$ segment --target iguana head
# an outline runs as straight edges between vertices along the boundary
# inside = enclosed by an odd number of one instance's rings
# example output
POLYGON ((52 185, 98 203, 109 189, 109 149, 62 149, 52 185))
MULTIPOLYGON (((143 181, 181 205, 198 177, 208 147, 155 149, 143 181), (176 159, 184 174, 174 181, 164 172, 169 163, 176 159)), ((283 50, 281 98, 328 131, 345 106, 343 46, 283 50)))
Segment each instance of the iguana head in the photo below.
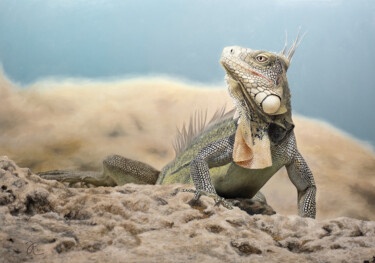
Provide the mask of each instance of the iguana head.
POLYGON ((276 53, 260 50, 254 50, 237 46, 228 47, 224 48, 220 62, 225 69, 229 92, 233 99, 239 116, 233 151, 233 159, 235 163, 243 167, 253 169, 260 169, 271 166, 272 162, 270 147, 271 142, 276 144, 282 141, 288 133, 294 126, 291 116, 290 93, 286 73, 293 55, 300 42, 298 33, 297 38, 286 55, 286 44, 284 50, 280 53, 276 53))
POLYGON ((227 73, 226 77, 228 82, 233 81, 240 83, 244 97, 248 101, 257 109, 261 111, 262 115, 279 115, 287 112, 290 101, 290 94, 286 74, 289 64, 289 60, 283 55, 261 50, 254 50, 237 46, 233 46, 224 48, 220 61, 227 73))

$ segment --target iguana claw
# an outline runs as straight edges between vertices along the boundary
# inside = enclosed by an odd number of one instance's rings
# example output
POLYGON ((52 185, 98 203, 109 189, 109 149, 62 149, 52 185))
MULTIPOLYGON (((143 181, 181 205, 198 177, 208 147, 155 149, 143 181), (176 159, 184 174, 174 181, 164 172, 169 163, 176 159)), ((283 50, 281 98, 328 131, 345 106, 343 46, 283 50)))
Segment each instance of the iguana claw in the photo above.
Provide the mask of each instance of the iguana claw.
POLYGON ((217 197, 214 197, 215 202, 215 206, 219 206, 221 204, 226 208, 231 210, 232 208, 233 210, 233 206, 224 198, 217 195, 215 196, 217 197))
POLYGON ((219 206, 221 203, 225 208, 229 209, 233 209, 233 207, 225 198, 221 197, 215 193, 208 192, 203 190, 185 189, 180 190, 183 192, 189 192, 194 193, 194 198, 192 198, 196 201, 203 195, 207 196, 215 200, 215 206, 219 206))

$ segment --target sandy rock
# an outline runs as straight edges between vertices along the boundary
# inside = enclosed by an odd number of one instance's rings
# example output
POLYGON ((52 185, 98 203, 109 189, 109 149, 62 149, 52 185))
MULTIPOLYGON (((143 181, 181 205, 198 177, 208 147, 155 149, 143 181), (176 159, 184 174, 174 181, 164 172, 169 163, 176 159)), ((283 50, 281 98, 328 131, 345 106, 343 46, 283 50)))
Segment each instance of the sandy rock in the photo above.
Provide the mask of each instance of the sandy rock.
POLYGON ((232 211, 220 206, 215 206, 213 200, 207 197, 202 197, 200 202, 191 203, 192 193, 177 192, 187 185, 175 185, 161 186, 128 184, 120 187, 78 188, 69 188, 60 182, 43 180, 26 168, 20 168, 6 157, 0 157, 0 246, 1 262, 68 262, 109 262, 277 262, 366 262, 372 262, 375 255, 375 222, 359 220, 345 217, 322 221, 278 214, 270 215, 250 215, 236 207, 232 211))

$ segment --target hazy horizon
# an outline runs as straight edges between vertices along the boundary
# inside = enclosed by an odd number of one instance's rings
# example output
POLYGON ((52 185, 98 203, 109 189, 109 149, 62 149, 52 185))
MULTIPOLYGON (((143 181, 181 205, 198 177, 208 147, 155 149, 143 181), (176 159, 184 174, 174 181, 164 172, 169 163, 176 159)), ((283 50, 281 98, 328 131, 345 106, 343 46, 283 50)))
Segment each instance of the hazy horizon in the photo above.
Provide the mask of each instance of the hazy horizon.
POLYGON ((276 0, 265 3, 254 1, 174 1, 170 0, 156 1, 92 1, 80 0, 30 1, 22 0, 15 2, 0 0, 0 61, 7 76, 25 89, 33 83, 46 78, 79 78, 101 80, 163 75, 190 82, 224 86, 224 72, 218 62, 223 47, 230 45, 239 45, 255 49, 277 51, 282 50, 287 30, 290 44, 295 37, 299 27, 307 34, 295 55, 288 73, 288 77, 293 96, 292 101, 294 111, 303 115, 325 120, 358 138, 375 146, 375 117, 373 116, 375 89, 372 77, 375 67, 375 2, 370 0, 356 1, 325 0, 313 1, 276 0))

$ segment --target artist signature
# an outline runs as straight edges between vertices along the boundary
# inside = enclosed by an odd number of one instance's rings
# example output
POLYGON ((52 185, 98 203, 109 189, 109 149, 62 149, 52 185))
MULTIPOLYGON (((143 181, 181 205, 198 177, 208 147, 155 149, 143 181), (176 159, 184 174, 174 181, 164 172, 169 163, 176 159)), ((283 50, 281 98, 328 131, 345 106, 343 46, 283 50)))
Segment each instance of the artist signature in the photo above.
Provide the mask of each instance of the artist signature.
POLYGON ((26 251, 27 255, 40 255, 44 254, 44 253, 38 250, 38 245, 40 245, 33 241, 28 241, 27 243, 26 241, 27 249, 26 251))

